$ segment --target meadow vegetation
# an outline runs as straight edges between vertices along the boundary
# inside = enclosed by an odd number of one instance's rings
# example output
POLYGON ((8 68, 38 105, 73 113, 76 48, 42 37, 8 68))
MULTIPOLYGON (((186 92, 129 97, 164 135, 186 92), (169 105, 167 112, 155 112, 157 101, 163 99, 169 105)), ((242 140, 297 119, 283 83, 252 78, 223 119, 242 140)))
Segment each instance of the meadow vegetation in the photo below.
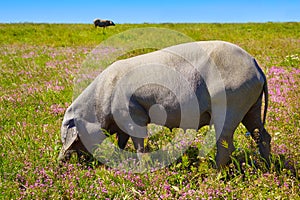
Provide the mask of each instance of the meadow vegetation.
MULTIPOLYGON (((0 142, 0 199, 216 199, 300 199, 300 154, 299 150, 300 138, 300 90, 300 23, 192 24, 118 24, 105 30, 94 28, 93 24, 0 24, 0 142), (57 157, 61 147, 60 128, 65 109, 71 104, 73 92, 73 79, 89 52, 106 39, 113 35, 132 28, 155 27, 171 29, 182 33, 196 40, 224 40, 239 45, 255 57, 267 76, 270 96, 266 127, 272 137, 272 160, 270 169, 266 168, 260 158, 255 144, 243 126, 239 126, 234 137, 236 150, 233 154, 231 164, 220 172, 215 169, 215 149, 203 158, 199 155, 204 130, 200 129, 196 140, 182 157, 168 167, 156 171, 138 174, 112 169, 96 162, 79 164, 74 156, 70 162, 58 166, 57 157)), ((154 149, 172 134, 168 129, 157 129, 163 137, 154 137, 149 139, 150 148, 154 149)), ((127 149, 133 149, 131 142, 127 149)))

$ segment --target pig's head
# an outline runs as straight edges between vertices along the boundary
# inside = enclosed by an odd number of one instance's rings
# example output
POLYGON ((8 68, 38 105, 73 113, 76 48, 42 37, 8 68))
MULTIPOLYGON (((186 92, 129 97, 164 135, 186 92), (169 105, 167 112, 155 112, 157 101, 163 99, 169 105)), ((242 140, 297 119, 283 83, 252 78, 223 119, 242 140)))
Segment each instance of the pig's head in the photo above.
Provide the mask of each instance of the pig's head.
POLYGON ((73 118, 70 120, 63 121, 63 123, 61 129, 61 140, 63 145, 58 158, 59 161, 62 162, 68 161, 73 153, 77 153, 78 159, 81 160, 86 160, 91 156, 87 149, 85 147, 80 139, 78 130, 77 129, 73 118))

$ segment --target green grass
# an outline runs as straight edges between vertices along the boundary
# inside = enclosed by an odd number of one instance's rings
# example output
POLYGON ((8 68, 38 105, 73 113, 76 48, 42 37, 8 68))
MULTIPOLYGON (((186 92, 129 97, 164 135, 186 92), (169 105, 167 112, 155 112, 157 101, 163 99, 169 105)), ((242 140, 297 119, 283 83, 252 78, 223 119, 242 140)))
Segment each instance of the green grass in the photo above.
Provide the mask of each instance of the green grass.
MULTIPOLYGON (((299 152, 300 134, 299 93, 300 73, 300 23, 272 23, 250 24, 119 24, 104 31, 85 24, 0 24, 0 70, 1 74, 0 85, 0 199, 135 199, 194 199, 198 198, 239 199, 299 199, 300 188, 300 156, 299 152), (235 145, 237 149, 232 156, 232 163, 219 173, 214 167, 215 149, 204 157, 197 156, 201 147, 204 129, 199 130, 197 139, 182 157, 170 166, 151 173, 135 174, 113 169, 94 163, 88 165, 78 164, 74 158, 69 163, 58 167, 57 158, 61 146, 60 139, 60 128, 65 109, 71 104, 73 92, 73 79, 89 52, 107 38, 129 29, 142 27, 159 27, 178 31, 196 40, 224 40, 237 44, 246 50, 256 58, 267 75, 269 81, 270 103, 266 127, 272 136, 272 162, 271 169, 267 170, 257 153, 257 149, 251 138, 245 136, 245 127, 239 126, 235 134, 235 145)), ((171 138, 172 132, 160 129, 157 131, 165 137, 150 137, 148 143, 150 149, 157 149, 171 138)), ((144 51, 128 52, 124 57, 135 55, 144 51)), ((131 142, 127 149, 133 149, 131 142)))

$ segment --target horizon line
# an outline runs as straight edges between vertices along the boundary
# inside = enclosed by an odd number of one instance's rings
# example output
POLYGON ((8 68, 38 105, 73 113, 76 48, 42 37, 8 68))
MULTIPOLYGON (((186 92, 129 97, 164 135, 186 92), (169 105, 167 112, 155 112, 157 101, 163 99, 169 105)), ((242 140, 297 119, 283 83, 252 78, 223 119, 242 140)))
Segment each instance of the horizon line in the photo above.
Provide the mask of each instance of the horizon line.
MULTIPOLYGON (((266 23, 300 23, 300 21, 294 21, 290 20, 292 21, 255 21, 241 22, 237 22, 231 21, 233 22, 228 21, 220 22, 187 22, 189 21, 185 22, 120 22, 122 23, 115 22, 115 24, 244 24, 251 23, 255 24, 255 23, 259 24, 266 23)), ((86 22, 39 22, 22 21, 18 22, 0 22, 0 24, 93 24, 93 22, 88 23, 86 22)))

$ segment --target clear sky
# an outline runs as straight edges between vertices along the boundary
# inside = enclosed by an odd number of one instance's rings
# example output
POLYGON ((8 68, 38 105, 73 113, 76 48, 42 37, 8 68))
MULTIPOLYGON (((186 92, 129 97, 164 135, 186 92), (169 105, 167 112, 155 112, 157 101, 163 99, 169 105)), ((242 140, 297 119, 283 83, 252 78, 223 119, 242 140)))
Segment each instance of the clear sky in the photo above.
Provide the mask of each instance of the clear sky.
POLYGON ((4 0, 0 2, 0 23, 30 22, 43 23, 92 23, 95 18, 110 19, 117 23, 143 23, 186 22, 269 22, 267 21, 278 22, 295 21, 300 22, 300 0, 250 0, 246 1, 240 0, 231 0, 223 1, 217 0, 213 1, 189 0, 153 0, 149 1, 139 0, 62 0, 49 0, 45 1, 41 0, 4 0))

